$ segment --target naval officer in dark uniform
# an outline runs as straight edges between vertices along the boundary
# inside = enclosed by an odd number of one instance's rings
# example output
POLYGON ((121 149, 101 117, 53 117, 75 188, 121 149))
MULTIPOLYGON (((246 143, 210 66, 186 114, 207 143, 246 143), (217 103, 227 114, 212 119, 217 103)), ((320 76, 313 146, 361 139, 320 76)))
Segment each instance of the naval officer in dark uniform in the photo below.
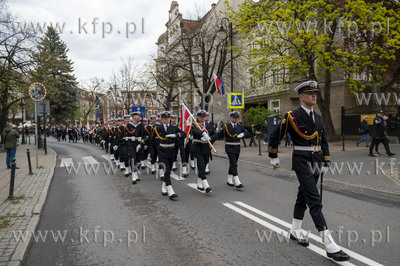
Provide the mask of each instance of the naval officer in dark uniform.
POLYGON ((322 210, 322 205, 320 196, 317 186, 319 171, 311 171, 311 167, 318 165, 322 172, 326 172, 330 162, 329 147, 325 135, 323 123, 321 116, 314 111, 313 107, 316 103, 317 99, 318 85, 316 81, 306 81, 294 89, 298 93, 301 105, 298 109, 286 113, 280 124, 273 132, 270 137, 269 148, 269 155, 272 165, 279 166, 278 151, 278 147, 282 139, 289 133, 292 138, 293 143, 292 168, 296 173, 299 183, 296 203, 295 204, 290 238, 296 241, 303 246, 308 246, 309 242, 304 237, 301 232, 301 226, 304 215, 308 205, 312 219, 325 245, 327 256, 337 261, 346 261, 351 258, 344 252, 340 248, 333 239, 328 229, 322 210), (321 167, 323 163, 325 167, 321 167))
POLYGON ((240 181, 238 175, 237 164, 240 153, 240 142, 242 138, 250 137, 250 133, 246 131, 243 125, 238 124, 239 113, 238 111, 234 111, 229 113, 230 117, 230 123, 224 124, 223 128, 218 133, 218 139, 225 139, 225 152, 227 153, 229 160, 229 167, 228 174, 227 185, 236 187, 237 188, 243 188, 244 186, 240 181))
POLYGON ((213 128, 212 125, 205 122, 206 112, 205 110, 198 110, 196 113, 197 118, 200 129, 193 123, 191 127, 191 131, 193 136, 192 149, 194 153, 197 160, 198 177, 197 188, 202 191, 208 193, 212 192, 212 190, 208 183, 206 176, 206 166, 209 162, 210 155, 211 151, 208 141, 214 142, 218 137, 213 128))
POLYGON ((157 124, 153 127, 151 136, 146 137, 137 148, 138 151, 142 146, 147 145, 150 141, 154 139, 158 139, 159 143, 158 148, 158 155, 160 163, 163 164, 164 172, 164 177, 161 189, 162 193, 164 196, 168 195, 171 200, 172 200, 178 196, 173 190, 170 176, 173 163, 175 159, 175 153, 176 139, 185 138, 186 136, 185 132, 181 131, 177 126, 170 124, 171 112, 165 111, 161 113, 160 112, 161 124, 157 124))

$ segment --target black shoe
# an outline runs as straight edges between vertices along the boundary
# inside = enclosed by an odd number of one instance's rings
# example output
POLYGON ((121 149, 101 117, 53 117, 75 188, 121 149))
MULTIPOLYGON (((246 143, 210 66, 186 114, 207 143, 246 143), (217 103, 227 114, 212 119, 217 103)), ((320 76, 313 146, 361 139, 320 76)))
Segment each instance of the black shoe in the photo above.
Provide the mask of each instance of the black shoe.
POLYGON ((391 157, 397 154, 395 153, 390 153, 392 152, 386 154, 390 157, 391 157))
POLYGON ((163 191, 162 194, 163 196, 167 196, 169 194, 166 192, 164 193, 163 191))
POLYGON ((176 168, 172 168, 172 172, 173 170, 174 172, 178 169, 176 168))
POLYGON ((233 184, 232 184, 228 182, 227 181, 227 185, 231 186, 232 187, 235 185, 233 184))
POLYGON ((300 245, 305 247, 309 246, 309 241, 305 239, 300 239, 296 238, 293 234, 290 234, 290 239, 295 241, 300 245))
POLYGON ((369 156, 372 157, 376 157, 377 155, 370 153, 369 156))
POLYGON ((132 184, 136 184, 138 182, 136 181, 132 181, 132 184))
POLYGON ((330 258, 331 258, 336 261, 346 261, 350 260, 350 256, 341 250, 340 251, 335 253, 331 253, 327 252, 327 256, 330 258))
POLYGON ((243 188, 245 186, 242 184, 240 184, 234 187, 238 188, 243 188))
POLYGON ((204 173, 207 175, 211 174, 210 173, 210 171, 204 173))
POLYGON ((11 167, 7 166, 7 169, 11 169, 11 167))
POLYGON ((169 197, 170 200, 175 200, 173 199, 179 196, 176 194, 174 194, 170 196, 169 197))
POLYGON ((156 172, 157 171, 154 171, 150 172, 154 175, 156 172))
POLYGON ((371 147, 368 145, 366 145, 366 147, 371 147))
POLYGON ((377 151, 375 151, 376 156, 377 155, 382 155, 377 151))
POLYGON ((357 141, 357 147, 359 147, 359 143, 357 141))
POLYGON ((204 191, 204 188, 198 187, 197 185, 197 189, 201 191, 204 191))
POLYGON ((212 191, 211 187, 207 187, 209 188, 205 189, 206 194, 207 193, 211 193, 212 191))

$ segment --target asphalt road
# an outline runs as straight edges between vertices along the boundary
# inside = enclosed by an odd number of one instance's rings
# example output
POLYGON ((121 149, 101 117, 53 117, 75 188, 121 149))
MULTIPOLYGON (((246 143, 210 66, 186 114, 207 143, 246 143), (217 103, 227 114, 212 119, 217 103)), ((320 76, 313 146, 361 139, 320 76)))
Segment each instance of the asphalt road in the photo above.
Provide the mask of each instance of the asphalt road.
MULTIPOLYGON (((174 190, 179 196, 176 202, 162 196, 160 191, 161 183, 152 174, 143 174, 139 183, 135 185, 119 171, 106 175, 101 163, 108 165, 104 151, 95 145, 78 143, 60 143, 50 140, 47 144, 57 152, 58 163, 38 230, 45 237, 34 241, 27 258, 26 265, 260 265, 285 265, 290 264, 313 265, 335 265, 336 263, 324 256, 324 248, 317 238, 310 239, 310 248, 302 247, 284 237, 289 230, 298 183, 295 178, 284 173, 252 165, 239 163, 239 174, 245 188, 239 191, 226 185, 228 160, 214 157, 210 167, 211 173, 208 178, 213 191, 209 196, 191 187, 198 179, 192 171, 188 178, 181 180, 172 179, 174 190), (61 160, 70 157, 75 164, 86 161, 89 155, 101 164, 97 174, 87 174, 83 166, 78 173, 68 174, 65 167, 60 167, 61 160), (65 238, 56 240, 52 235, 59 233, 65 238)), ((324 213, 330 230, 339 245, 351 251, 352 263, 356 265, 367 265, 377 263, 396 266, 400 260, 400 202, 383 200, 332 188, 323 193, 324 213)), ((318 235, 307 212, 302 227, 311 234, 318 235)))

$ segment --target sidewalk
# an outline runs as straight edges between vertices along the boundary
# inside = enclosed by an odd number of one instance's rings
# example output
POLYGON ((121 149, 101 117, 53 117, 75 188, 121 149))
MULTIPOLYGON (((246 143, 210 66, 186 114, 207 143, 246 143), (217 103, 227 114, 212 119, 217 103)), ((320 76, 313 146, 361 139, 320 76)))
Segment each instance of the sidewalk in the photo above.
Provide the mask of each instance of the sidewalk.
POLYGON ((39 222, 40 214, 46 199, 48 190, 53 176, 56 159, 56 154, 52 149, 48 148, 48 155, 45 155, 43 150, 38 151, 39 158, 38 162, 39 168, 36 169, 36 154, 34 145, 25 144, 17 147, 16 160, 17 166, 21 169, 16 169, 15 176, 14 196, 16 200, 8 201, 11 170, 6 169, 6 153, 0 153, 0 266, 7 265, 21 265, 31 242, 32 233, 28 233, 25 239, 17 242, 13 233, 23 232, 31 232, 35 230, 39 222), (29 170, 27 156, 27 149, 31 150, 30 151, 33 175, 29 175, 29 170))
MULTIPOLYGON (((390 171, 390 158, 384 155, 384 148, 382 144, 379 145, 379 150, 382 155, 377 157, 368 157, 369 148, 365 147, 365 142, 356 147, 356 141, 345 141, 345 151, 342 151, 342 141, 329 143, 331 161, 344 165, 342 174, 333 174, 328 172, 324 178, 325 183, 335 183, 336 186, 340 185, 345 189, 356 190, 360 191, 363 189, 372 190, 384 194, 389 194, 395 198, 400 199, 400 144, 389 143, 391 151, 396 153, 396 156, 392 157, 395 163, 393 167, 393 171, 390 171), (347 162, 351 165, 356 164, 360 165, 362 163, 362 169, 361 174, 352 174, 347 171, 347 162), (384 168, 386 174, 375 174, 377 163, 382 163, 385 162, 384 168)), ((259 154, 258 139, 257 142, 257 147, 248 147, 250 139, 246 139, 247 148, 243 146, 243 142, 241 142, 241 150, 239 162, 251 165, 269 168, 273 168, 270 164, 270 159, 267 152, 268 146, 261 141, 261 157, 259 154)), ((295 173, 291 170, 292 160, 292 153, 293 149, 290 147, 286 147, 282 144, 279 149, 278 156, 280 160, 280 168, 276 171, 282 171, 295 178, 295 173)), ((224 146, 224 141, 218 141, 213 144, 218 153, 213 153, 213 156, 227 158, 224 146)))

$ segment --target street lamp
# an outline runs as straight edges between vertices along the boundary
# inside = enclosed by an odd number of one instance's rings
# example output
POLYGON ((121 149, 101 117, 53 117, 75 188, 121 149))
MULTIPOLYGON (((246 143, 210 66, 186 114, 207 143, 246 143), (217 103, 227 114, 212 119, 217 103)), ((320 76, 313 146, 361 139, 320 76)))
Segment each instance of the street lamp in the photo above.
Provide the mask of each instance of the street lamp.
POLYGON ((25 140, 25 136, 24 131, 25 133, 24 122, 24 112, 25 102, 24 104, 23 100, 21 100, 20 105, 22 113, 22 139, 21 144, 26 144, 25 140))
POLYGON ((231 64, 230 62, 231 68, 231 80, 230 78, 231 84, 230 83, 231 88, 231 92, 235 91, 232 89, 234 88, 233 83, 233 48, 232 50, 233 44, 233 32, 232 23, 228 18, 224 17, 221 19, 220 26, 220 27, 217 33, 218 38, 221 40, 227 39, 225 38, 228 37, 229 37, 230 41, 230 54, 231 64), (228 25, 229 31, 227 32, 228 31, 224 28, 223 21, 226 20, 228 25))

